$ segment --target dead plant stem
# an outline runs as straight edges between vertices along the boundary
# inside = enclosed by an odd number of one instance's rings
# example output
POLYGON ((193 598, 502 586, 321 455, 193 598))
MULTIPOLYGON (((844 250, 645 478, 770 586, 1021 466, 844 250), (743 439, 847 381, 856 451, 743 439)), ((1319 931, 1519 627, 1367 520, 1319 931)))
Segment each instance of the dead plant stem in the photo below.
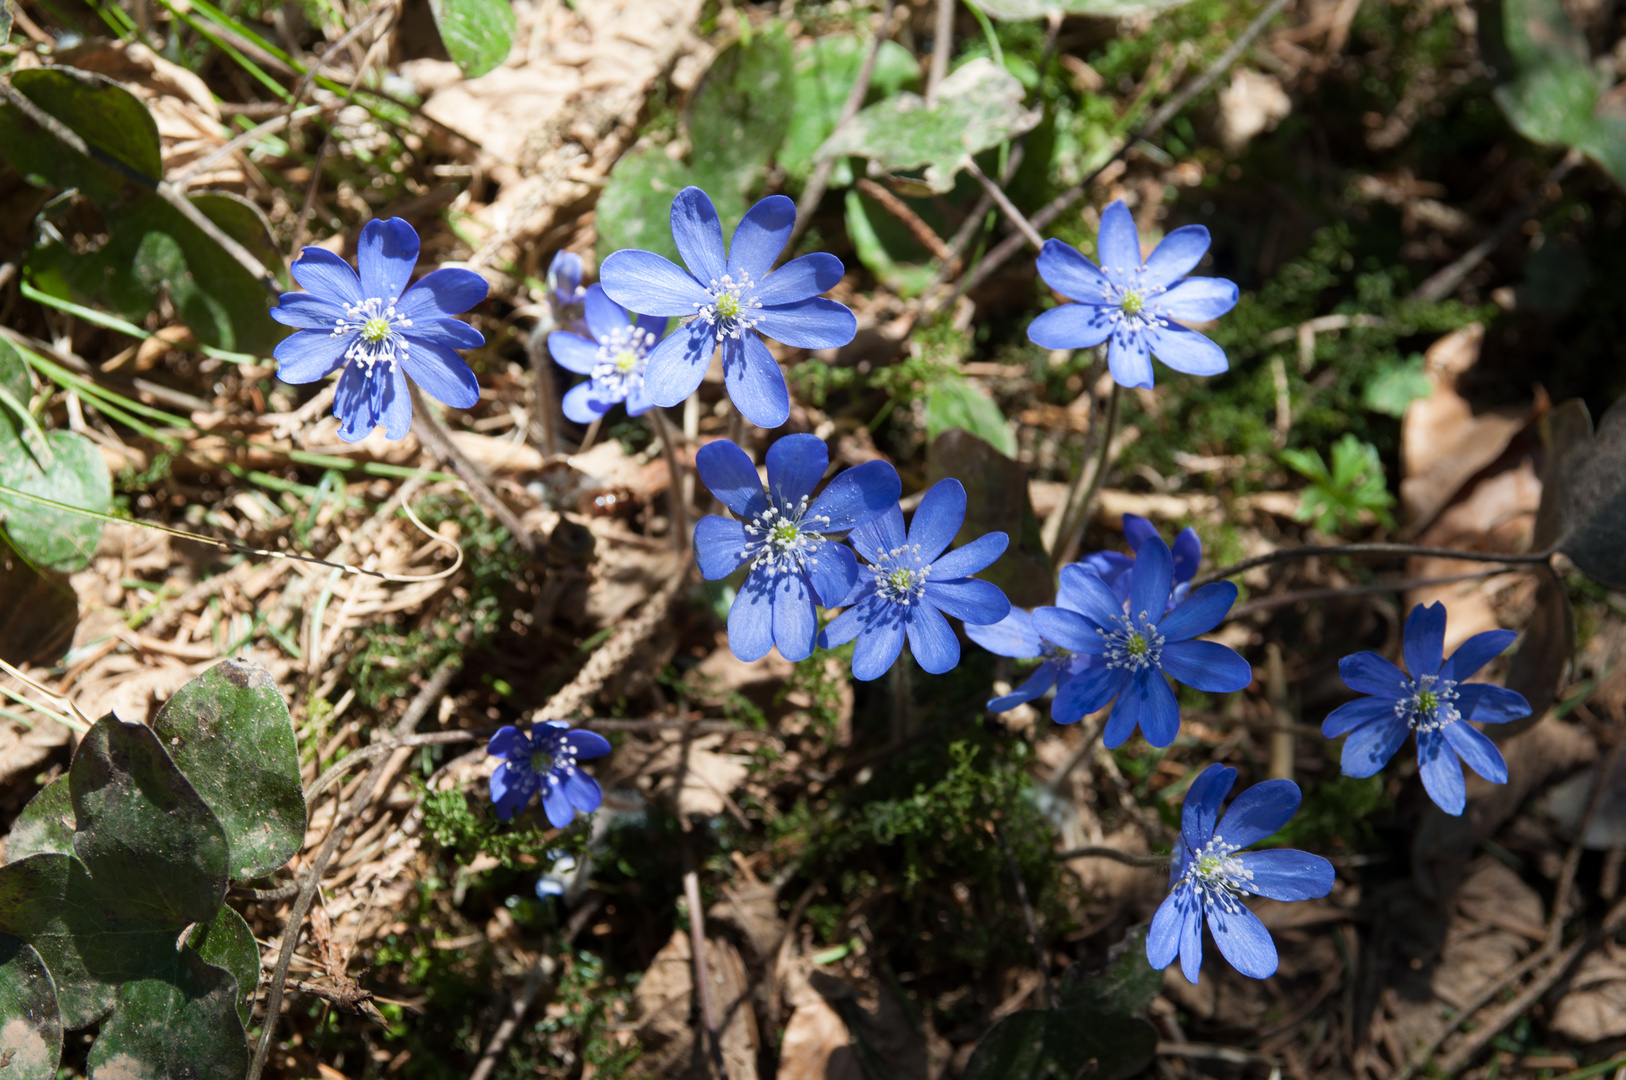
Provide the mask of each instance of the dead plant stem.
POLYGON ((1195 588, 1236 575, 1251 569, 1280 562, 1322 556, 1409 556, 1446 558, 1513 565, 1543 564, 1549 562, 1553 551, 1519 554, 1503 553, 1392 543, 1357 543, 1340 545, 1309 545, 1282 548, 1266 554, 1247 559, 1196 578, 1191 585, 1195 588))

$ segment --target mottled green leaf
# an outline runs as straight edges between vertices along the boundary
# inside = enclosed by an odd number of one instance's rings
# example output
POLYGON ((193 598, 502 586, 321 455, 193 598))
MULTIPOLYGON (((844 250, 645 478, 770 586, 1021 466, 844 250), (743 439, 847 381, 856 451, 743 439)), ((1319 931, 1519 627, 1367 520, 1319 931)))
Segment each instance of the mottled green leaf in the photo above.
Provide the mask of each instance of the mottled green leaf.
POLYGON ((872 211, 870 201, 856 190, 848 190, 845 195, 846 227, 860 261, 883 284, 904 298, 911 298, 918 295, 930 286, 936 275, 935 266, 902 261, 894 252, 894 246, 906 246, 909 241, 896 235, 897 229, 887 227, 896 224, 890 218, 872 211))
POLYGON ((507 59, 512 46, 516 23, 508 0, 430 0, 431 11, 448 54, 468 79, 490 72, 507 59))
MULTIPOLYGON (((793 179, 804 180, 813 170, 815 153, 834 130, 870 47, 869 42, 853 34, 831 34, 797 44, 794 56, 794 106, 777 162, 793 179)), ((870 83, 869 100, 880 99, 918 82, 919 70, 913 54, 897 43, 886 39, 880 43, 870 83)), ((831 186, 844 186, 852 181, 850 176, 831 186)))
POLYGON ((228 873, 244 879, 268 873, 284 864, 302 846, 306 825, 306 808, 301 783, 296 741, 287 705, 268 671, 251 663, 230 658, 187 684, 168 700, 151 725, 158 741, 223 827, 229 847, 228 873))
POLYGON ((32 855, 43 853, 72 854, 75 819, 67 777, 61 775, 41 789, 25 806, 13 824, 5 849, 7 863, 17 862, 32 855))
POLYGON ((985 441, 1008 458, 1016 455, 1015 435, 998 406, 985 390, 965 378, 951 374, 932 382, 928 392, 926 414, 927 438, 932 440, 945 431, 955 429, 967 431, 985 441))
POLYGON ((160 143, 156 123, 140 99, 108 77, 69 67, 43 67, 13 72, 10 77, 14 88, 85 141, 93 156, 88 157, 67 146, 11 104, 0 105, 0 155, 34 183, 50 187, 73 187, 100 203, 110 201, 131 181, 150 188, 162 174, 160 143))
POLYGON ((251 929, 241 915, 230 906, 222 906, 212 923, 199 926, 188 939, 188 945, 197 950, 203 960, 229 972, 236 982, 236 1004, 240 1019, 246 1026, 261 967, 259 950, 251 929))
MULTIPOLYGON (((105 513, 111 508, 111 477, 98 449, 87 439, 71 431, 52 431, 45 434, 45 445, 49 448, 52 467, 46 472, 24 444, 21 425, 4 410, 0 410, 0 484, 57 502, 105 513)), ((0 514, 5 537, 30 564, 67 574, 88 566, 102 534, 103 523, 96 518, 46 506, 26 499, 0 494, 0 514)))
POLYGON ((0 1075, 7 1080, 55 1080, 62 1044, 63 1031, 53 980, 38 953, 20 938, 0 932, 0 1075))
MULTIPOLYGON (((682 265, 670 231, 670 209, 673 198, 685 186, 699 181, 687 166, 669 157, 659 145, 635 150, 619 159, 610 174, 595 211, 595 222, 598 238, 598 258, 601 263, 611 252, 625 248, 637 248, 654 252, 682 265)), ((697 183, 711 194, 705 183, 697 183)))
POLYGON ((979 57, 953 72, 938 88, 937 103, 928 107, 924 98, 907 92, 896 94, 863 110, 823 145, 813 159, 850 156, 871 158, 871 168, 883 171, 925 168, 925 182, 933 191, 946 192, 954 186, 954 175, 971 160, 971 156, 1020 135, 1039 122, 1040 111, 1022 108, 1023 86, 1014 75, 985 57, 979 57))
POLYGON ((229 972, 204 962, 190 947, 170 951, 165 969, 121 985, 112 1015, 104 1021, 88 1056, 88 1080, 239 1080, 247 1071, 249 1056, 243 1025, 235 1006, 236 982, 229 972))
POLYGON ((1086 1076, 1094 1080, 1124 1080, 1144 1070, 1156 1052, 1157 1034, 1146 1021, 1127 1016, 1103 1014, 1079 1007, 1050 1010, 1020 1010, 1000 1021, 983 1036, 966 1067, 964 1080, 1048 1080, 1086 1076))
POLYGON ((121 927, 115 941, 113 935, 102 933, 101 918, 104 908, 116 905, 117 898, 97 889, 78 860, 69 855, 42 852, 0 868, 0 930, 24 939, 38 952, 55 981, 63 1025, 69 1029, 84 1027, 102 1018, 113 1006, 117 986, 126 975, 138 974, 120 959, 132 945, 137 953, 163 944, 163 935, 149 926, 145 931, 121 927))
POLYGON ((1367 409, 1397 418, 1402 417, 1411 402, 1429 396, 1432 387, 1424 371, 1424 362, 1422 356, 1414 354, 1406 360, 1382 364, 1364 388, 1362 403, 1367 409))
POLYGON ((1146 926, 1134 927, 1108 954, 1106 967, 1092 974, 1085 974, 1080 964, 1067 972, 1058 990, 1063 1007, 1084 1009, 1103 1014, 1135 1015, 1148 1008, 1163 987, 1163 972, 1152 967, 1146 959, 1145 946, 1146 926))

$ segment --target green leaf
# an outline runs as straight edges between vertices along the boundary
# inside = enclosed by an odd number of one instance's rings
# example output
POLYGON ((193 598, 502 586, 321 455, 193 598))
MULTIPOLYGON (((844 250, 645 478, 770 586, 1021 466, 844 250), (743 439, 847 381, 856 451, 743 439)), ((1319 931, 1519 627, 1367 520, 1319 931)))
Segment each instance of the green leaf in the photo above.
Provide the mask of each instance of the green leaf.
POLYGON ((12 935, 0 933, 0 1075, 7 1080, 55 1080, 62 1045, 63 1029, 53 981, 38 953, 24 941, 12 935))
POLYGON ((933 266, 900 263, 893 255, 869 214, 867 199, 855 190, 848 190, 845 196, 847 233, 853 242, 860 261, 873 273, 880 282, 907 299, 918 295, 931 285, 937 274, 933 266))
POLYGON ((68 147, 13 106, 0 107, 0 155, 37 186, 74 187, 101 204, 113 200, 131 180, 151 189, 162 175, 161 150, 156 123, 140 98, 107 77, 69 67, 50 66, 13 72, 10 77, 14 88, 85 141, 93 156, 89 158, 68 147))
POLYGON ((507 0, 430 0, 431 11, 448 54, 468 79, 488 73, 506 60, 511 50, 516 26, 515 18, 507 0))
POLYGON ((6 846, 6 863, 13 863, 39 853, 72 854, 75 819, 67 777, 61 775, 41 789, 25 806, 13 824, 6 846))
MULTIPOLYGON (((10 415, 0 416, 0 485, 62 503, 104 513, 112 507, 111 477, 97 447, 75 432, 51 431, 44 436, 54 465, 45 472, 24 445, 21 429, 10 415)), ((94 555, 104 524, 98 519, 0 493, 0 509, 5 537, 30 564, 67 574, 84 568, 94 555)))
POLYGON ((1148 1008, 1163 987, 1163 972, 1151 967, 1146 958, 1145 947, 1146 929, 1144 925, 1133 928, 1126 937, 1109 951, 1106 968, 1096 973, 1085 975, 1081 965, 1076 965, 1066 973, 1059 989, 1059 994, 1063 1007, 1085 1009, 1104 1014, 1137 1014, 1148 1008))
POLYGON ((620 158, 612 169, 595 211, 595 220, 598 236, 598 257, 600 264, 611 252, 625 248, 637 248, 654 252, 682 265, 669 228, 671 203, 681 188, 698 180, 687 166, 670 158, 661 146, 649 146, 631 152, 620 158))
POLYGON ((191 948, 171 950, 165 970, 150 977, 131 980, 120 987, 114 1012, 103 1024, 87 1059, 88 1080, 169 1080, 182 1077, 192 1080, 242 1080, 250 1061, 244 1027, 235 1005, 236 987, 232 974, 204 962, 191 948))
POLYGON ((1016 453, 1014 434, 998 406, 985 390, 959 375, 951 374, 933 382, 928 391, 926 414, 927 440, 933 440, 944 431, 958 429, 968 432, 987 442, 1005 456, 1014 458, 1016 453))
POLYGON ((1432 388, 1424 371, 1424 360, 1420 355, 1414 354, 1402 362, 1383 364, 1363 388, 1363 405, 1369 410, 1397 418, 1403 417, 1410 402, 1428 397, 1432 388))
POLYGON ((965 1080, 1039 1080, 1086 1075, 1093 1080, 1124 1080, 1144 1070, 1156 1053, 1157 1035, 1146 1021, 1130 1016, 1103 1014, 1082 1007, 1051 1010, 1020 1010, 1000 1021, 983 1036, 966 1067, 965 1080))
POLYGON ((1046 17, 1055 12, 1101 18, 1118 18, 1159 12, 1181 6, 1190 0, 972 0, 987 14, 999 19, 1020 21, 1046 17))
MULTIPOLYGON (((833 34, 797 44, 794 57, 794 108, 777 160, 789 176, 801 182, 813 171, 815 153, 833 131, 870 48, 869 42, 853 34, 833 34)), ((870 83, 869 98, 884 97, 918 82, 919 70, 912 53, 897 43, 886 39, 879 47, 870 83)))
POLYGON ((296 741, 289 711, 269 672, 253 664, 231 658, 188 683, 168 700, 152 723, 153 732, 178 769, 223 826, 229 847, 228 870, 233 877, 246 878, 268 873, 283 865, 302 846, 306 825, 306 809, 301 782, 296 741))
MULTIPOLYGON (((132 971, 123 960, 131 947, 153 946, 154 927, 131 932, 131 926, 121 926, 116 937, 102 932, 102 912, 117 913, 117 898, 93 884, 80 861, 69 855, 42 852, 0 868, 0 930, 24 939, 38 952, 54 979, 64 1027, 71 1030, 97 1022, 113 1008, 117 985, 132 971)), ((163 933, 158 930, 156 946, 163 946, 163 933)))
POLYGON ((251 929, 236 909, 223 905, 211 924, 199 926, 188 940, 188 945, 197 950, 202 960, 228 971, 236 982, 236 1006, 241 1022, 247 1025, 261 967, 260 954, 251 929))

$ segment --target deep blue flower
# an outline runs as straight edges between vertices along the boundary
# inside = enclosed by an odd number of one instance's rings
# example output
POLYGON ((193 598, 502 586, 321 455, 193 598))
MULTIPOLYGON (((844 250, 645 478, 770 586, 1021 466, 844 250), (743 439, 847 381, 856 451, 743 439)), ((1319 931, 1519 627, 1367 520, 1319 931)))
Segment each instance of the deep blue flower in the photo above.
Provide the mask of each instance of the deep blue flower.
POLYGON ((728 611, 729 648, 741 660, 758 660, 776 645, 784 658, 794 661, 810 657, 819 632, 815 604, 833 608, 847 596, 859 577, 854 553, 827 534, 848 532, 898 504, 902 484, 893 466, 879 459, 849 469, 836 476, 815 499, 813 492, 829 466, 826 443, 813 435, 798 434, 781 437, 767 450, 767 490, 748 456, 728 440, 711 441, 696 453, 696 470, 702 481, 740 520, 708 514, 695 525, 695 556, 705 579, 723 579, 749 561, 751 569, 728 611))
POLYGON ((1188 983, 1198 983, 1203 949, 1204 918, 1223 956, 1242 974, 1259 979, 1270 977, 1278 967, 1277 951, 1265 926, 1239 899, 1242 893, 1286 901, 1325 897, 1335 882, 1334 867, 1325 858, 1289 848, 1246 853, 1241 850, 1276 832, 1294 815, 1301 802, 1301 790, 1290 780, 1269 780, 1246 789, 1219 818, 1221 803, 1235 782, 1237 770, 1216 763, 1207 767, 1192 783, 1184 800, 1181 836, 1171 861, 1170 892, 1155 913, 1146 938, 1146 956, 1152 968, 1164 969, 1178 956, 1188 983))
POLYGON ((486 298, 488 285, 477 273, 457 268, 438 268, 408 288, 419 251, 419 237, 406 221, 396 218, 368 221, 360 234, 357 259, 360 275, 335 254, 319 247, 305 247, 289 269, 306 292, 283 293, 270 313, 279 322, 299 329, 274 347, 279 379, 290 384, 311 383, 343 368, 336 389, 333 414, 341 420, 340 438, 358 442, 382 423, 389 439, 401 439, 409 430, 412 412, 407 376, 437 400, 455 408, 471 408, 480 397, 474 373, 454 350, 480 347, 485 339, 476 329, 453 318, 486 298))
POLYGON ((1375 775, 1393 757, 1411 731, 1416 733, 1421 778, 1431 799, 1449 814, 1460 815, 1465 808, 1466 793, 1461 761, 1493 783, 1507 783, 1506 762, 1492 741, 1466 721, 1501 723, 1530 715, 1528 700, 1514 691, 1485 683, 1464 682, 1505 650, 1517 636, 1512 630, 1485 631, 1471 637, 1449 658, 1442 657, 1447 614, 1443 603, 1413 607, 1404 626, 1402 651, 1410 676, 1375 652, 1365 651, 1342 658, 1339 673, 1348 687, 1364 696, 1335 709, 1323 722, 1323 734, 1330 739, 1349 734, 1342 753, 1343 773, 1357 778, 1375 775))
MULTIPOLYGON (((1061 694, 1067 683, 1087 669, 1105 664, 1105 655, 1071 652, 1040 635, 1029 612, 1015 607, 1005 619, 990 625, 966 624, 966 635, 993 654, 1015 658, 1042 658, 1043 662, 1018 689, 987 702, 988 711, 1001 713, 1038 698, 1054 686, 1058 689, 1051 715, 1056 722, 1071 725, 1087 714, 1077 710, 1078 698, 1061 694)), ((1111 588, 1120 602, 1128 601, 1127 573, 1135 560, 1118 552, 1097 552, 1062 568, 1056 606, 1083 614, 1085 601, 1078 593, 1080 576, 1093 576, 1111 588)), ((1175 583, 1169 602, 1170 609, 1184 599, 1201 560, 1201 541, 1189 527, 1178 535, 1172 550, 1175 583)), ((1126 513, 1122 519, 1126 538, 1136 552, 1157 532, 1150 520, 1126 513)))
POLYGON ((584 305, 587 337, 566 330, 549 333, 548 348, 553 359, 568 370, 589 376, 588 381, 577 385, 565 394, 560 406, 567 417, 578 423, 589 423, 605 414, 617 403, 625 402, 628 416, 639 416, 652 406, 645 389, 645 372, 648 354, 665 333, 666 317, 641 316, 633 323, 625 310, 611 300, 596 283, 584 292, 584 305))
POLYGON ((577 811, 590 814, 602 804, 602 792, 596 781, 581 770, 577 762, 607 755, 612 747, 603 737, 590 731, 572 730, 563 721, 545 721, 532 726, 529 736, 512 726, 501 727, 488 743, 488 754, 507 759, 494 770, 490 780, 490 794, 499 819, 507 821, 526 806, 540 788, 547 820, 556 828, 568 827, 577 811))
POLYGON ((701 189, 688 186, 675 197, 671 212, 672 233, 687 270, 652 252, 628 248, 609 255, 599 274, 607 294, 629 310, 660 316, 692 316, 688 324, 672 333, 650 356, 645 382, 651 401, 664 408, 679 404, 699 387, 716 349, 721 346, 725 389, 738 411, 753 424, 772 430, 787 421, 790 395, 782 371, 758 335, 763 334, 794 347, 815 349, 839 347, 853 340, 857 320, 847 307, 819 295, 839 283, 844 271, 840 259, 825 253, 807 254, 773 270, 774 262, 790 238, 795 220, 795 204, 780 194, 760 200, 743 216, 725 256, 720 222, 712 202, 701 189))
POLYGON ((551 261, 546 277, 550 300, 556 308, 566 308, 584 301, 585 291, 580 284, 583 272, 583 261, 580 255, 565 251, 558 251, 551 261))
POLYGON ((1071 679, 1058 693, 1053 714, 1083 716, 1114 702, 1102 738, 1109 749, 1124 743, 1138 725, 1153 747, 1171 745, 1180 727, 1178 705, 1164 674, 1202 691, 1221 693, 1240 690, 1252 680, 1251 666, 1233 650, 1222 644, 1194 639, 1218 626, 1235 601, 1237 586, 1226 581, 1206 585, 1172 607, 1169 602, 1173 591, 1173 556, 1167 544, 1154 533, 1145 539, 1119 590, 1084 572, 1074 575, 1076 611, 1063 607, 1041 607, 1034 612, 1033 624, 1038 633, 1064 650, 1103 658, 1071 679))
POLYGON ((859 680, 872 680, 884 674, 899 657, 906 634, 914 656, 926 672, 940 674, 953 668, 959 660, 961 646, 944 613, 971 625, 995 623, 1009 615, 1010 603, 998 586, 970 577, 998 559, 1009 542, 1004 532, 990 532, 951 552, 947 550, 964 521, 967 503, 965 490, 957 480, 943 479, 925 493, 906 532, 902 512, 897 505, 850 533, 849 540, 870 564, 860 570, 858 584, 840 605, 846 609, 827 625, 821 642, 830 647, 857 639, 851 671, 859 680))
POLYGON ((1186 277, 1210 247, 1209 231, 1201 225, 1184 226, 1168 234, 1144 262, 1133 216, 1122 201, 1116 201, 1103 212, 1098 238, 1099 267, 1072 247, 1054 238, 1046 241, 1037 260, 1039 273, 1049 287, 1078 303, 1061 305, 1041 314, 1029 325, 1030 340, 1050 349, 1080 349, 1110 341, 1108 363, 1115 382, 1127 388, 1152 388, 1151 354, 1175 370, 1188 374, 1214 375, 1229 367, 1223 350, 1210 339, 1171 320, 1202 321, 1217 318, 1235 307, 1239 294, 1236 284, 1220 278, 1186 277))

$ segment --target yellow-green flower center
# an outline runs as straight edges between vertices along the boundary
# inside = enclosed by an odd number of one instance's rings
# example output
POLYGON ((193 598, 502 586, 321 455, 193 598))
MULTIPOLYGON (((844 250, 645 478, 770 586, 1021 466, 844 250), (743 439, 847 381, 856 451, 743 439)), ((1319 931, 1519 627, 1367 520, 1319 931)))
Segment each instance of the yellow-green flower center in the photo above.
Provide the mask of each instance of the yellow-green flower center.
POLYGON ((770 532, 770 538, 775 544, 786 545, 796 542, 799 535, 799 527, 793 522, 782 522, 773 526, 770 532))
POLYGON ((897 593, 902 594, 912 589, 914 584, 914 575, 911 570, 904 568, 899 568, 892 571, 888 576, 889 583, 897 593))
POLYGON ((630 350, 624 350, 616 354, 613 362, 617 370, 623 374, 631 372, 639 361, 636 353, 630 350))
POLYGON ((1438 707, 1439 701, 1438 695, 1433 690, 1426 690, 1418 693, 1418 705, 1419 711, 1426 713, 1431 713, 1438 707))
POLYGON ((1144 299, 1138 291, 1132 290, 1126 290, 1121 299, 1121 308, 1124 313, 1134 315, 1142 311, 1144 304, 1144 299))
POLYGON ((716 298, 715 307, 717 318, 722 321, 737 319, 742 310, 738 296, 730 292, 726 292, 716 298))
POLYGON ((1131 657, 1142 657, 1148 652, 1148 645, 1146 640, 1140 633, 1130 633, 1126 640, 1126 648, 1131 657))
POLYGON ((1196 868, 1198 875, 1207 878, 1211 877, 1219 873, 1224 865, 1225 861, 1223 857, 1215 855, 1204 855, 1198 858, 1196 868))
POLYGON ((370 343, 378 343, 390 335, 390 325, 388 320, 380 316, 373 316, 366 320, 361 329, 361 335, 364 340, 370 343))

